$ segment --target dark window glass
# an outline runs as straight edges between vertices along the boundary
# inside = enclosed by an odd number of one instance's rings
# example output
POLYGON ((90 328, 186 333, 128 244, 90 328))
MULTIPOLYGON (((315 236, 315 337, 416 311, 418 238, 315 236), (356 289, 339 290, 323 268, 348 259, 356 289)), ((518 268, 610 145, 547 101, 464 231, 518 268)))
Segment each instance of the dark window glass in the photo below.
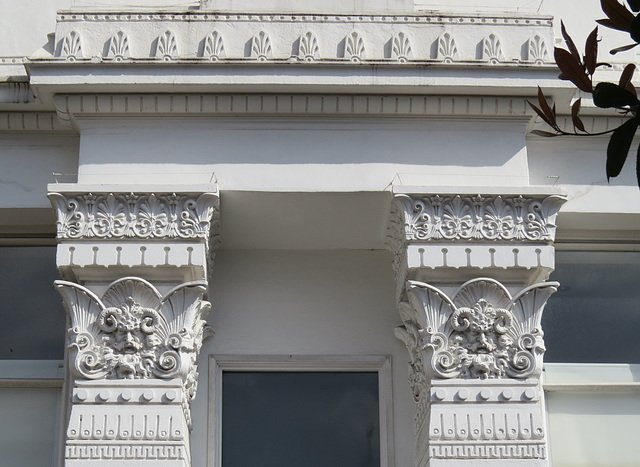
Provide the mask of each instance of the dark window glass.
POLYGON ((640 340, 636 331, 640 328, 640 252, 569 252, 557 251, 556 256, 556 270, 550 277, 561 284, 559 289, 550 299, 544 311, 542 320, 546 347, 545 362, 582 363, 640 363, 640 340))
POLYGON ((56 248, 52 246, 43 246, 31 247, 22 246, 18 247, 0 247, 0 359, 63 359, 65 336, 65 313, 61 304, 61 297, 54 288, 53 281, 59 278, 56 267, 56 248))
POLYGON ((249 466, 276 467, 380 467, 378 381, 378 373, 298 372, 223 372, 222 449, 222 467, 245 467, 249 466))

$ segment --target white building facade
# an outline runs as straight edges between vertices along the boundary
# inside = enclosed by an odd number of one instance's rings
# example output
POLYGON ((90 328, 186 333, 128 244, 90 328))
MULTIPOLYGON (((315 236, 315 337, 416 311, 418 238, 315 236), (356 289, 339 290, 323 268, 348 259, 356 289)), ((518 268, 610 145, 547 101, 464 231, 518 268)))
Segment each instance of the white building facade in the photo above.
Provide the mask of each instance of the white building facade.
MULTIPOLYGON (((569 82, 558 80, 553 56, 562 17, 577 43, 588 34, 599 14, 599 2, 385 0, 338 2, 215 0, 36 0, 3 6, 0 52, 0 262, 4 302, 0 307, 0 402, 3 466, 314 466, 374 467, 639 465, 634 449, 640 418, 640 290, 640 191, 631 166, 607 184, 604 167, 607 138, 543 138, 530 132, 545 128, 528 106, 540 86, 557 107, 561 123, 571 125, 570 104, 580 96, 569 82)), ((592 132, 615 128, 623 117, 583 103, 583 120, 592 132)), ((635 56, 628 51, 597 78, 612 81, 635 56)), ((623 35, 605 34, 601 50, 625 43, 623 35)))

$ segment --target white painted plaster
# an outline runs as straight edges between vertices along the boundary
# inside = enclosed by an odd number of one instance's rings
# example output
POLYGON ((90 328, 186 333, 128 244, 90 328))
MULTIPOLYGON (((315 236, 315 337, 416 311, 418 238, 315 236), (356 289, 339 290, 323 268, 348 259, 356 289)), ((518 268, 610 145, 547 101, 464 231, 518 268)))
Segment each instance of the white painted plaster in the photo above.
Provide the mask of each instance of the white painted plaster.
POLYGON ((270 119, 266 121, 153 122, 90 121, 83 124, 80 152, 79 183, 138 183, 143 175, 153 174, 156 183, 208 183, 214 175, 222 190, 297 191, 382 191, 392 183, 398 174, 408 174, 412 185, 418 180, 423 185, 459 185, 464 178, 466 184, 480 186, 502 186, 525 185, 528 180, 523 122, 502 122, 497 126, 487 122, 455 122, 428 120, 417 123, 394 120, 386 121, 341 122, 313 121, 302 123, 270 119), (463 133, 472 134, 473 138, 459 138, 463 133))
POLYGON ((56 134, 7 133, 0 135, 0 204, 0 208, 17 208, 47 207, 51 206, 46 197, 46 184, 54 181, 58 178, 68 179, 77 175, 78 138, 72 135, 56 134), (55 173, 67 175, 56 176, 55 173))
POLYGON ((0 426, 0 451, 2 455, 2 465, 8 467, 21 467, 26 465, 47 467, 54 465, 57 439, 56 438, 61 390, 57 388, 0 388, 0 418, 3 422, 0 426))
MULTIPOLYGON (((400 323, 395 309, 394 286, 390 253, 377 251, 326 251, 322 252, 300 251, 219 251, 211 282, 212 313, 208 320, 216 332, 214 338, 205 341, 200 356, 201 374, 206 374, 207 354, 334 355, 391 355, 394 399, 393 404, 395 439, 395 465, 411 465, 413 454, 413 406, 406 383, 408 358, 402 343, 393 336, 392 329, 400 323)), ((194 465, 204 465, 207 432, 206 426, 207 380, 201 377, 199 381, 199 395, 193 403, 194 430, 192 440, 194 465)))

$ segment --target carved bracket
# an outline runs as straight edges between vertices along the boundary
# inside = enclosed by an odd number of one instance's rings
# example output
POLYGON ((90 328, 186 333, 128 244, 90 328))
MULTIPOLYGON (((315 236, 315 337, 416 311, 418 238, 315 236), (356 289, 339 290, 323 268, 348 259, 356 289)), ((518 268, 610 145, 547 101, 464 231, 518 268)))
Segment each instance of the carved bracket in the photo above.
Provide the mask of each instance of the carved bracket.
POLYGON ((184 283, 174 288, 163 297, 151 283, 139 278, 127 277, 111 283, 101 298, 84 286, 65 281, 56 281, 55 285, 62 297, 72 325, 67 332, 67 345, 69 353, 69 366, 75 378, 92 380, 109 379, 151 379, 156 378, 166 380, 177 378, 182 381, 187 401, 195 397, 198 376, 196 361, 203 339, 212 332, 204 320, 210 309, 210 303, 203 299, 206 289, 206 283, 202 281, 184 283))
MULTIPOLYGON (((403 326, 396 329, 396 335, 403 340, 409 349, 412 372, 420 371, 424 373, 421 377, 411 376, 412 380, 430 380, 434 378, 487 379, 512 377, 520 380, 541 375, 543 355, 545 350, 541 325, 541 317, 544 305, 559 284, 550 282, 537 284, 524 289, 513 297, 501 283, 492 279, 479 278, 467 282, 450 298, 437 288, 420 282, 409 281, 407 286, 409 302, 401 304, 400 309, 403 326)), ((415 395, 427 387, 415 387, 415 381, 412 388, 415 395)))
POLYGON ((184 194, 168 193, 164 194, 148 193, 144 194, 128 193, 49 193, 49 198, 57 211, 57 239, 101 239, 121 238, 144 239, 162 238, 181 239, 208 239, 210 234, 210 225, 218 209, 218 196, 213 193, 203 193, 196 197, 184 194))
POLYGON ((555 219, 560 206, 566 201, 563 196, 483 195, 477 195, 442 195, 418 196, 398 195, 395 201, 401 205, 401 209, 404 214, 404 241, 520 241, 553 242, 556 228, 555 219))

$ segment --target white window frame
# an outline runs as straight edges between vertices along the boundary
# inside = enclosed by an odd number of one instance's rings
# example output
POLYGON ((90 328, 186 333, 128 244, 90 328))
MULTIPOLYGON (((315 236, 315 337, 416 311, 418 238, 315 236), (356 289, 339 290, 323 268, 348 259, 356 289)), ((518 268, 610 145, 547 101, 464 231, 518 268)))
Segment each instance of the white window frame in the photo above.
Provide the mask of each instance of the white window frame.
POLYGON ((213 467, 222 467, 222 371, 274 372, 376 372, 378 376, 380 441, 380 467, 393 467, 393 429, 391 356, 335 356, 261 355, 209 355, 209 370, 207 460, 207 465, 213 467))

